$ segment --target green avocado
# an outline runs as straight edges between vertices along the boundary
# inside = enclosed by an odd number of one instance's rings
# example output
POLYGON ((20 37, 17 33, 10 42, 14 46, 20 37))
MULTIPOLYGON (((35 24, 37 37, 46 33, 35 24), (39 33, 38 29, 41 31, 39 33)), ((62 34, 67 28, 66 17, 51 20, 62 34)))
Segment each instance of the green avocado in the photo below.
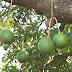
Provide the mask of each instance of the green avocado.
POLYGON ((19 51, 17 55, 18 61, 22 63, 23 63, 27 61, 29 57, 29 53, 26 51, 19 51))
POLYGON ((40 40, 38 44, 38 47, 41 53, 45 53, 46 54, 52 52, 52 51, 54 48, 54 44, 52 39, 45 37, 44 37, 41 39, 40 40))
POLYGON ((63 48, 67 46, 68 42, 68 37, 63 33, 58 33, 54 35, 53 39, 54 43, 56 46, 56 47, 61 48, 63 48))
POLYGON ((9 30, 2 30, 1 32, 1 36, 0 37, 2 42, 6 44, 12 44, 10 43, 14 42, 15 38, 14 34, 12 34, 14 33, 9 30))

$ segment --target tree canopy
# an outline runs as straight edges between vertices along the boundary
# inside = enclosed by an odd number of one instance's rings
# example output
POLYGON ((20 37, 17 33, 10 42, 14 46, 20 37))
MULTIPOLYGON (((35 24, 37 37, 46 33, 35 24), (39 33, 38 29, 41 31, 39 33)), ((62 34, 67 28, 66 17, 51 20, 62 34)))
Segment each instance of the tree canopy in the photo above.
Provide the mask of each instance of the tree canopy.
POLYGON ((1 68, 1 72, 5 72, 3 71, 10 72, 44 72, 42 71, 48 72, 46 71, 53 72, 71 72, 72 70, 72 1, 70 0, 54 0, 54 15, 57 19, 60 24, 61 22, 61 25, 53 23, 55 25, 53 26, 52 24, 51 28, 49 27, 50 23, 51 13, 51 0, 13 0, 12 7, 10 3, 12 1, 8 0, 2 0, 1 8, 0 13, 0 46, 4 46, 3 47, 6 52, 3 57, 2 59, 3 67, 1 68), (64 45, 65 42, 65 46, 62 46, 61 45, 61 40, 64 40, 60 37, 61 38, 58 38, 60 42, 59 47, 56 46, 54 40, 54 36, 59 33, 61 33, 65 35, 63 38, 67 37, 65 38, 67 39, 62 42, 62 45, 64 45), (9 33, 6 34, 6 31, 5 34, 3 33, 5 29, 5 31, 10 30, 14 33, 15 38, 12 43, 7 42, 7 44, 6 45, 6 41, 12 38, 10 33, 10 37, 9 38, 9 33), (60 32, 59 32, 59 28, 60 28, 60 32), (41 42, 40 44, 39 46, 39 42, 41 42), (45 25, 45 29, 44 26, 44 24, 45 25), (43 49, 42 50, 42 51, 39 50, 43 49), (4 1, 4 5, 3 3, 4 1), (42 25, 43 27, 41 27, 42 25), (6 36, 6 40, 5 38, 6 36), (43 40, 41 40, 42 38, 43 40), (23 61, 22 59, 23 57, 23 61), (44 39, 43 38, 44 36, 44 39), (46 51, 47 50, 49 51, 46 51))

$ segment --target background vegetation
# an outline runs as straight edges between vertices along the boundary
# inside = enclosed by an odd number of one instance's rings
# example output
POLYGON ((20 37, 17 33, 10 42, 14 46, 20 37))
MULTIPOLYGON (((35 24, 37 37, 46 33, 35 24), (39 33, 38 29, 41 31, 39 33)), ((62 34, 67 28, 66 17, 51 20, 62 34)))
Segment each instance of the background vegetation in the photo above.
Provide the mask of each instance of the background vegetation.
MULTIPOLYGON (((69 39, 69 43, 68 43, 67 47, 59 49, 60 48, 56 48, 49 54, 41 54, 39 50, 38 49, 38 44, 39 40, 43 37, 46 37, 48 34, 48 26, 47 24, 45 29, 40 28, 42 27, 40 26, 46 24, 47 18, 46 16, 39 12, 36 13, 34 9, 27 8, 22 6, 13 5, 11 9, 10 8, 10 6, 5 2, 6 3, 1 5, 2 10, 0 10, 0 30, 2 30, 6 28, 7 20, 8 15, 9 17, 9 30, 12 30, 15 36, 15 40, 12 44, 8 45, 9 44, 3 44, 0 40, 0 46, 3 46, 4 50, 8 51, 7 52, 2 59, 2 61, 4 64, 4 65, 1 71, 2 72, 6 71, 7 72, 28 72, 26 71, 32 72, 30 71, 35 72, 37 72, 45 70, 45 71, 49 70, 49 72, 71 72, 72 70, 72 24, 69 24, 71 23, 65 25, 65 27, 61 26, 61 32, 67 35, 69 39), (17 54, 21 49, 22 51, 22 38, 24 35, 24 46, 25 48, 23 49, 29 52, 29 58, 27 62, 23 63, 19 63, 17 59, 17 54), (9 9, 10 10, 10 14, 9 11, 9 9)), ((50 30, 50 38, 52 39, 55 34, 58 33, 58 29, 56 23, 50 30)))

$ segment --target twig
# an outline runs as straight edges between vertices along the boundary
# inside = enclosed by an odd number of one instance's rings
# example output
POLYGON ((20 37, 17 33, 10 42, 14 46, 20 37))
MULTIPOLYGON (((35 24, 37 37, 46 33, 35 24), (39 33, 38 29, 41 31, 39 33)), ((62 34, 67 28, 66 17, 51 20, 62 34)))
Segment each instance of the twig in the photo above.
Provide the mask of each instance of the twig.
POLYGON ((59 57, 61 57, 61 59, 65 59, 69 56, 72 56, 72 51, 68 53, 60 53, 52 58, 52 59, 47 61, 43 66, 45 66, 47 64, 48 65, 53 62, 54 62, 55 59, 59 57))

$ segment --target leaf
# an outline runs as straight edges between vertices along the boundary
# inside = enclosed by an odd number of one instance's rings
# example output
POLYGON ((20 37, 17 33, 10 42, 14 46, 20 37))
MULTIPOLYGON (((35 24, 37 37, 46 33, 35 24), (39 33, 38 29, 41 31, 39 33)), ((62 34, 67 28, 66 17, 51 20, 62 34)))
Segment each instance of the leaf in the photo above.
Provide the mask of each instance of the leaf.
POLYGON ((69 45, 68 49, 70 50, 68 51, 72 51, 72 45, 69 45))
POLYGON ((0 7, 2 5, 1 1, 3 0, 0 0, 0 7))
POLYGON ((15 20, 13 18, 9 18, 9 22, 13 22, 15 20))
POLYGON ((70 41, 71 39, 72 41, 72 32, 68 33, 67 35, 70 41))
POLYGON ((62 53, 67 53, 68 49, 68 47, 63 48, 61 49, 62 53))
POLYGON ((7 22, 1 22, 0 25, 3 27, 1 28, 6 27, 7 22))
POLYGON ((0 46, 4 45, 3 44, 0 40, 0 46))
POLYGON ((34 40, 32 43, 34 44, 38 42, 38 40, 34 40))

